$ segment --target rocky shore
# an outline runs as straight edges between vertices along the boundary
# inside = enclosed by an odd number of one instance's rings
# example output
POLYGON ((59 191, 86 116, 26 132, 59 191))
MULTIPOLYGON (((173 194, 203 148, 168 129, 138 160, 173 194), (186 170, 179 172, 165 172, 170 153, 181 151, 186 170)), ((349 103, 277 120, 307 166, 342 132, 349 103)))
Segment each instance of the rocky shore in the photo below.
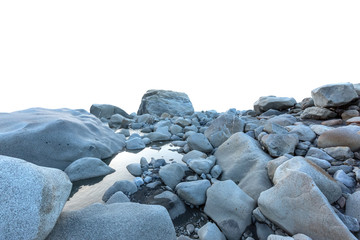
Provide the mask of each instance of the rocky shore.
POLYGON ((231 109, 221 114, 213 110, 195 112, 189 97, 184 93, 162 90, 149 90, 143 97, 137 113, 129 114, 117 106, 105 104, 93 104, 88 112, 84 110, 35 108, 11 113, 0 113, 0 239, 67 239, 186 240, 192 239, 209 240, 243 240, 262 239, 275 240, 360 239, 360 84, 341 83, 321 86, 311 91, 311 97, 298 102, 292 97, 261 96, 255 103, 253 110, 241 110, 231 109), (115 170, 106 164, 110 158, 123 151, 138 151, 170 142, 182 156, 182 161, 167 161, 161 158, 142 157, 125 167, 134 177, 132 181, 120 179, 107 189, 99 202, 76 210, 63 209, 72 191, 72 186, 79 181, 112 174, 115 170))

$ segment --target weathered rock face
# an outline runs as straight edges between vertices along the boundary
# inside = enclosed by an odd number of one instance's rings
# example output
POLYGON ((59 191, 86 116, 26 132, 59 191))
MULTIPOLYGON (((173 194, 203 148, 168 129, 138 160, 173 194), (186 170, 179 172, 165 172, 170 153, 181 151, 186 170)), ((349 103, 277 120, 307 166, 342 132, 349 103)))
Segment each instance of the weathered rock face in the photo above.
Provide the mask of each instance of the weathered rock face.
POLYGON ((336 117, 337 115, 336 113, 328 109, 319 107, 308 107, 310 108, 306 108, 301 114, 300 117, 303 119, 309 119, 324 120, 336 117))
POLYGON ((168 212, 164 207, 156 205, 145 205, 134 203, 124 203, 102 204, 97 203, 77 211, 63 212, 53 230, 48 237, 49 240, 86 239, 118 239, 137 240, 141 239, 146 240, 162 240, 167 239, 172 240, 176 240, 176 236, 173 224, 168 212))
POLYGON ((211 185, 209 181, 207 180, 196 180, 198 181, 183 182, 178 184, 175 189, 178 195, 187 202, 196 206, 202 205, 205 203, 206 197, 206 191, 211 185))
POLYGON ((0 220, 0 239, 45 239, 54 226, 69 196, 72 185, 65 173, 57 169, 41 167, 20 159, 4 156, 0 156, 0 220))
POLYGON ((349 83, 340 83, 336 84, 330 84, 322 86, 313 90, 312 90, 311 94, 314 101, 315 106, 320 107, 335 107, 345 105, 358 98, 358 96, 354 88, 353 84, 349 83))
POLYGON ((197 150, 202 152, 207 153, 211 152, 213 149, 212 145, 210 143, 203 133, 194 133, 187 138, 187 142, 191 150, 197 150))
POLYGON ((194 113, 194 110, 191 102, 188 96, 184 93, 165 90, 148 90, 143 96, 140 106, 138 110, 137 114, 140 115, 148 113, 160 116, 164 113, 167 113, 176 116, 190 115, 194 113))
POLYGON ((281 110, 285 110, 292 107, 296 104, 296 100, 293 98, 284 97, 268 96, 263 96, 258 99, 254 104, 254 109, 257 113, 261 113, 266 111, 270 109, 281 110))
POLYGON ((263 144, 269 153, 272 157, 277 157, 281 156, 285 154, 293 154, 296 146, 299 142, 298 136, 295 134, 268 134, 261 138, 261 140, 263 144))
POLYGON ((10 113, 0 113, 0 154, 20 158, 38 165, 43 166, 57 168, 63 170, 71 163, 76 160, 85 157, 93 157, 102 159, 110 157, 122 150, 125 144, 123 138, 120 134, 116 134, 109 128, 104 126, 99 119, 83 110, 58 109, 54 110, 37 108, 10 113))
POLYGON ((252 138, 244 133, 240 132, 234 134, 226 141, 221 145, 219 147, 215 153, 217 159, 217 163, 223 170, 221 177, 222 180, 230 179, 239 183, 240 188, 253 198, 256 200, 261 192, 271 187, 272 185, 268 177, 266 166, 271 157, 262 150, 260 144, 252 138))
POLYGON ((350 232, 336 214, 327 200, 313 181, 308 175, 300 172, 294 172, 288 175, 280 181, 273 187, 266 191, 262 192, 258 200, 259 208, 264 215, 273 222, 292 235, 297 233, 301 233, 305 234, 313 239, 326 240, 347 239, 356 240, 355 236, 350 232))
POLYGON ((132 117, 122 109, 118 107, 108 104, 93 104, 90 109, 90 113, 101 119, 102 118, 110 119, 112 115, 119 114, 124 117, 126 118, 130 118, 131 119, 132 117))
POLYGON ((356 151, 360 150, 360 127, 358 126, 347 126, 345 127, 341 127, 327 131, 320 135, 318 139, 318 147, 323 148, 331 147, 344 146, 350 147, 351 151, 356 151))

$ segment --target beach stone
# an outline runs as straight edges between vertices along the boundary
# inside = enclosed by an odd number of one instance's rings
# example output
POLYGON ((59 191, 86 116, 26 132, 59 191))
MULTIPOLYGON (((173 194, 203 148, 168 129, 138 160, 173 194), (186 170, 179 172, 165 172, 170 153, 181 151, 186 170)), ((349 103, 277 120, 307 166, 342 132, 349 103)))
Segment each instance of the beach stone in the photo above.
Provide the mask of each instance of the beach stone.
POLYGON ((255 225, 256 229, 256 233, 259 240, 267 240, 269 235, 274 234, 274 232, 267 224, 256 222, 255 225))
POLYGON ((54 226, 71 192, 72 184, 66 174, 62 171, 53 168, 41 167, 25 161, 21 159, 0 155, 0 215, 0 239, 45 239, 54 226))
POLYGON ((285 154, 294 154, 294 153, 296 146, 299 142, 298 136, 295 134, 268 134, 261 138, 261 141, 266 149, 272 157, 277 157, 281 156, 285 154))
POLYGON ((329 119, 331 120, 326 120, 321 122, 322 125, 329 126, 334 126, 341 125, 343 124, 343 120, 341 119, 329 119))
POLYGON ((358 97, 353 85, 350 83, 339 83, 335 84, 330 84, 324 85, 311 91, 311 94, 314 101, 315 106, 320 107, 336 107, 345 105, 357 99, 358 97))
POLYGON ((283 115, 276 116, 269 119, 267 121, 271 123, 275 123, 281 126, 287 126, 292 125, 297 121, 296 117, 293 116, 289 114, 281 114, 283 115))
POLYGON ((295 240, 312 240, 312 239, 304 234, 299 233, 297 234, 296 234, 292 236, 294 239, 295 240))
POLYGON ((204 133, 212 145, 215 148, 219 146, 224 142, 233 134, 237 132, 241 132, 244 131, 245 123, 242 119, 233 114, 222 114, 212 122, 208 128, 206 129, 204 133))
POLYGON ((292 134, 296 134, 298 137, 300 141, 307 141, 311 142, 316 138, 316 134, 311 129, 311 128, 305 125, 298 125, 294 126, 289 126, 286 128, 290 129, 289 133, 292 134))
POLYGON ((123 203, 103 204, 97 203, 76 211, 67 211, 62 213, 55 227, 47 239, 51 240, 90 239, 102 239, 151 240, 176 240, 176 235, 174 227, 170 217, 167 211, 164 207, 157 205, 147 205, 135 203, 123 203))
POLYGON ((304 157, 308 160, 312 161, 315 164, 323 169, 327 169, 331 167, 331 164, 326 160, 321 159, 314 157, 308 156, 304 157))
POLYGON ((197 150, 206 153, 210 153, 213 149, 212 145, 210 143, 203 133, 195 133, 191 135, 186 139, 191 150, 197 150))
POLYGON ((340 127, 326 132, 319 136, 317 144, 320 148, 334 147, 341 146, 345 146, 350 147, 351 151, 355 152, 360 150, 360 126, 353 126, 349 125, 351 126, 340 127))
POLYGON ((129 195, 130 195, 134 193, 138 190, 136 185, 134 182, 127 180, 120 180, 116 182, 111 186, 111 187, 107 189, 102 198, 103 202, 107 202, 110 197, 115 193, 119 191, 122 191, 124 194, 129 195))
POLYGON ((335 212, 341 220, 351 232, 359 232, 360 228, 358 220, 356 218, 346 215, 345 215, 338 210, 335 207, 333 208, 335 212))
POLYGON ((346 209, 345 214, 347 215, 356 218, 360 223, 360 191, 357 191, 353 193, 347 198, 346 205, 346 209))
POLYGON ((115 193, 107 200, 106 204, 120 203, 129 202, 130 202, 130 199, 121 191, 119 191, 115 193))
POLYGON ((128 128, 132 121, 131 119, 126 118, 119 114, 115 114, 111 116, 108 123, 109 127, 117 129, 122 128, 128 128))
POLYGON ((166 90, 148 90, 143 96, 137 114, 139 115, 148 113, 154 115, 160 116, 164 113, 167 113, 176 116, 192 115, 194 113, 194 109, 192 104, 187 94, 179 92, 172 91, 166 90))
POLYGON ((222 169, 220 165, 216 165, 211 169, 210 173, 212 177, 213 178, 217 179, 221 174, 222 173, 222 169))
POLYGON ((143 185, 144 185, 145 182, 144 181, 141 177, 135 177, 133 180, 133 181, 137 187, 139 187, 143 185))
POLYGON ((360 117, 353 117, 351 118, 347 120, 346 119, 346 124, 349 125, 355 125, 359 126, 360 124, 360 117))
POLYGON ((126 167, 130 174, 136 177, 141 176, 143 172, 142 167, 140 163, 131 163, 126 166, 126 167))
POLYGON ((267 163, 272 159, 269 155, 264 152, 258 142, 249 136, 242 132, 239 132, 234 134, 217 149, 214 155, 217 160, 217 164, 221 167, 223 171, 221 176, 221 180, 226 180, 230 179, 239 183, 239 187, 251 197, 256 200, 261 192, 271 187, 272 185, 268 177, 266 167, 267 163))
POLYGON ((359 111, 355 110, 348 110, 344 111, 341 115, 342 120, 347 121, 347 120, 352 118, 354 117, 358 117, 359 115, 359 111))
POLYGON ((206 154, 197 150, 191 150, 191 151, 185 154, 182 159, 183 162, 187 163, 188 160, 193 159, 202 158, 206 158, 207 156, 206 154))
POLYGON ((199 237, 200 240, 226 240, 226 238, 224 235, 214 223, 209 222, 207 223, 199 229, 198 233, 199 237))
POLYGON ((353 178, 349 176, 342 170, 337 170, 334 175, 334 179, 344 184, 346 187, 351 188, 355 187, 356 185, 356 180, 353 178))
POLYGON ((202 158, 198 158, 196 159, 192 159, 187 162, 189 166, 193 171, 199 175, 203 174, 202 173, 206 174, 210 173, 210 171, 214 165, 215 163, 215 161, 213 161, 208 158, 206 159, 202 158))
POLYGON ((303 110, 309 107, 313 107, 314 106, 314 102, 312 98, 304 98, 300 103, 301 109, 303 110))
POLYGON ((271 160, 268 162, 266 167, 268 172, 268 175, 271 180, 273 180, 274 175, 277 168, 283 163, 291 159, 285 156, 282 156, 275 159, 271 160))
POLYGON ((215 221, 224 234, 228 240, 238 240, 241 236, 245 230, 247 226, 251 225, 251 218, 252 212, 255 207, 256 203, 252 198, 243 191, 231 180, 224 181, 219 181, 214 183, 207 191, 207 198, 204 210, 205 213, 215 221))
POLYGON ((195 181, 187 182, 182 182, 177 185, 175 189, 176 193, 177 192, 178 196, 185 200, 187 202, 196 206, 202 205, 205 203, 206 199, 206 191, 211 185, 211 183, 207 180, 199 180, 195 181))
POLYGON ((324 151, 329 155, 335 159, 338 160, 346 160, 354 157, 354 154, 349 147, 331 147, 327 148, 324 148, 324 151))
POLYGON ((284 97, 268 96, 261 96, 254 104, 254 109, 257 113, 261 113, 266 111, 270 109, 281 110, 285 110, 295 106, 296 102, 297 101, 293 98, 284 97))
POLYGON ((319 107, 311 107, 307 108, 301 113, 300 118, 303 119, 311 119, 320 120, 324 120, 332 118, 334 118, 338 115, 336 113, 328 109, 319 107))
POLYGON ((352 233, 347 228, 344 224, 338 217, 325 197, 309 175, 298 171, 294 171, 282 179, 273 187, 261 193, 258 202, 259 207, 264 216, 290 234, 303 233, 313 239, 325 240, 332 239, 356 239, 352 233))
POLYGON ((155 121, 155 116, 150 114, 141 114, 143 115, 138 115, 137 114, 136 119, 135 121, 139 123, 153 124, 155 121))
POLYGON ((159 173, 159 175, 164 184, 168 186, 172 189, 174 189, 179 182, 185 177, 185 173, 184 169, 181 165, 177 163, 172 163, 174 164, 168 164, 160 168, 159 173))
POLYGON ((177 125, 173 124, 175 125, 171 125, 170 128, 170 130, 171 134, 175 135, 183 132, 183 128, 181 126, 177 125))
POLYGON ((155 196, 154 197, 154 204, 164 206, 167 210, 172 220, 176 219, 179 216, 185 213, 186 209, 185 205, 177 195, 169 191, 165 191, 155 196))
POLYGON ((283 236, 274 234, 270 234, 267 239, 268 240, 294 240, 294 238, 287 236, 283 236))
POLYGON ((126 148, 129 150, 140 150, 145 148, 146 146, 144 142, 141 138, 137 137, 133 138, 132 138, 126 141, 126 148))
POLYGON ((96 158, 88 157, 84 157, 86 158, 81 158, 71 163, 64 171, 72 182, 80 180, 87 179, 95 177, 104 176, 112 173, 115 172, 115 169, 111 168, 100 159, 96 158))
POLYGON ((263 130, 268 133, 271 134, 269 133, 280 134, 287 134, 289 133, 288 130, 284 127, 275 123, 269 122, 268 121, 264 124, 264 128, 263 130))
POLYGON ((175 119, 174 123, 182 127, 184 127, 188 126, 192 124, 192 121, 190 119, 182 117, 179 117, 175 119))
POLYGON ((115 133, 108 127, 104 126, 102 122, 93 115, 83 110, 58 109, 54 110, 39 108, 33 108, 25 110, 9 113, 0 113, 0 154, 13 157, 20 158, 40 166, 56 168, 63 170, 74 161, 84 157, 93 157, 103 159, 110 157, 122 150, 125 145, 124 138, 120 135, 115 133))
POLYGON ((324 151, 321 149, 315 147, 311 147, 308 151, 306 155, 306 157, 313 157, 326 160, 329 162, 332 162, 336 160, 324 151))
POLYGON ((98 118, 100 119, 103 118, 110 119, 112 115, 117 114, 119 114, 126 118, 130 119, 134 118, 132 116, 128 114, 122 109, 116 106, 108 104, 93 104, 90 108, 90 113, 94 115, 98 118))
POLYGON ((310 125, 310 128, 318 135, 320 135, 327 131, 328 131, 335 128, 327 126, 316 124, 312 124, 314 125, 310 125))
POLYGON ((276 170, 274 176, 273 181, 275 185, 284 178, 289 175, 293 174, 293 172, 302 172, 306 174, 311 177, 318 187, 326 197, 331 204, 340 198, 342 193, 340 186, 337 183, 329 174, 312 162, 302 157, 295 157, 280 165, 276 170))

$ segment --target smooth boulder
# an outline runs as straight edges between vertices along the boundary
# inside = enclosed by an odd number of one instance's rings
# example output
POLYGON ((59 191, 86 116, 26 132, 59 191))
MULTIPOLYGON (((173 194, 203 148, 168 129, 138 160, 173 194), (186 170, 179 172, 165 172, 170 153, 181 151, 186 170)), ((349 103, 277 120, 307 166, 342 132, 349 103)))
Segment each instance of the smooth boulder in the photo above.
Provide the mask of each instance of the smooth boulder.
POLYGON ((187 138, 187 142, 191 150, 197 150, 201 152, 208 153, 210 153, 213 149, 213 147, 203 133, 194 133, 187 138))
POLYGON ((211 183, 207 180, 196 180, 198 181, 182 182, 180 183, 176 186, 175 191, 177 192, 178 196, 185 200, 187 202, 196 206, 202 205, 205 203, 206 199, 206 191, 211 185, 211 183))
POLYGON ((341 146, 345 146, 350 147, 351 150, 355 152, 360 150, 360 126, 344 126, 346 127, 341 127, 330 130, 325 132, 319 136, 317 144, 319 148, 324 148, 341 146))
POLYGON ((319 107, 310 107, 308 108, 307 108, 301 113, 300 118, 303 119, 312 119, 321 120, 325 120, 336 117, 337 115, 336 113, 328 109, 319 107))
POLYGON ((254 110, 258 113, 266 112, 266 111, 271 109, 280 110, 285 110, 295 106, 296 102, 297 101, 293 98, 286 97, 266 96, 261 96, 254 104, 254 110))
POLYGON ((338 83, 336 84, 330 84, 324 85, 313 90, 311 92, 312 97, 314 101, 315 106, 320 107, 336 107, 345 105, 349 103, 358 98, 358 95, 352 83, 338 83))
POLYGON ((174 163, 172 164, 168 164, 160 168, 159 173, 159 175, 161 179, 164 183, 166 185, 173 189, 175 188, 178 183, 180 183, 180 182, 185 175, 185 172, 183 167, 178 163, 174 163))
POLYGON ((54 226, 70 194, 72 184, 67 176, 64 172, 57 169, 38 166, 20 159, 0 155, 0 220, 0 239, 45 239, 54 226))
POLYGON ((112 115, 116 114, 120 114, 122 116, 126 118, 132 118, 132 116, 127 113, 122 109, 116 106, 108 104, 93 104, 90 108, 90 113, 94 115, 100 119, 103 118, 110 119, 112 115))

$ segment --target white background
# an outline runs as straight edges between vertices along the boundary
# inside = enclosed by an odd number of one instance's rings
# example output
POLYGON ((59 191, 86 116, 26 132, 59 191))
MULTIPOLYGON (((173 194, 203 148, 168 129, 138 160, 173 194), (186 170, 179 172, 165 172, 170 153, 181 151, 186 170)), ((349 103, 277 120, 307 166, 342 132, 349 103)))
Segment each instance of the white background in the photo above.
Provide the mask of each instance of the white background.
POLYGON ((312 89, 327 83, 346 82, 360 82, 360 1, 318 1, 314 0, 290 1, 225 1, 197 0, 165 1, 94 1, 90 0, 32 1, 0 0, 0 112, 13 111, 33 107, 62 108, 60 107, 89 109, 92 103, 106 103, 116 105, 131 113, 137 111, 142 95, 149 89, 166 89, 187 92, 196 110, 211 110, 225 111, 232 107, 242 110, 252 108, 252 104, 261 96, 270 95, 294 97, 298 101, 309 96, 312 89))

